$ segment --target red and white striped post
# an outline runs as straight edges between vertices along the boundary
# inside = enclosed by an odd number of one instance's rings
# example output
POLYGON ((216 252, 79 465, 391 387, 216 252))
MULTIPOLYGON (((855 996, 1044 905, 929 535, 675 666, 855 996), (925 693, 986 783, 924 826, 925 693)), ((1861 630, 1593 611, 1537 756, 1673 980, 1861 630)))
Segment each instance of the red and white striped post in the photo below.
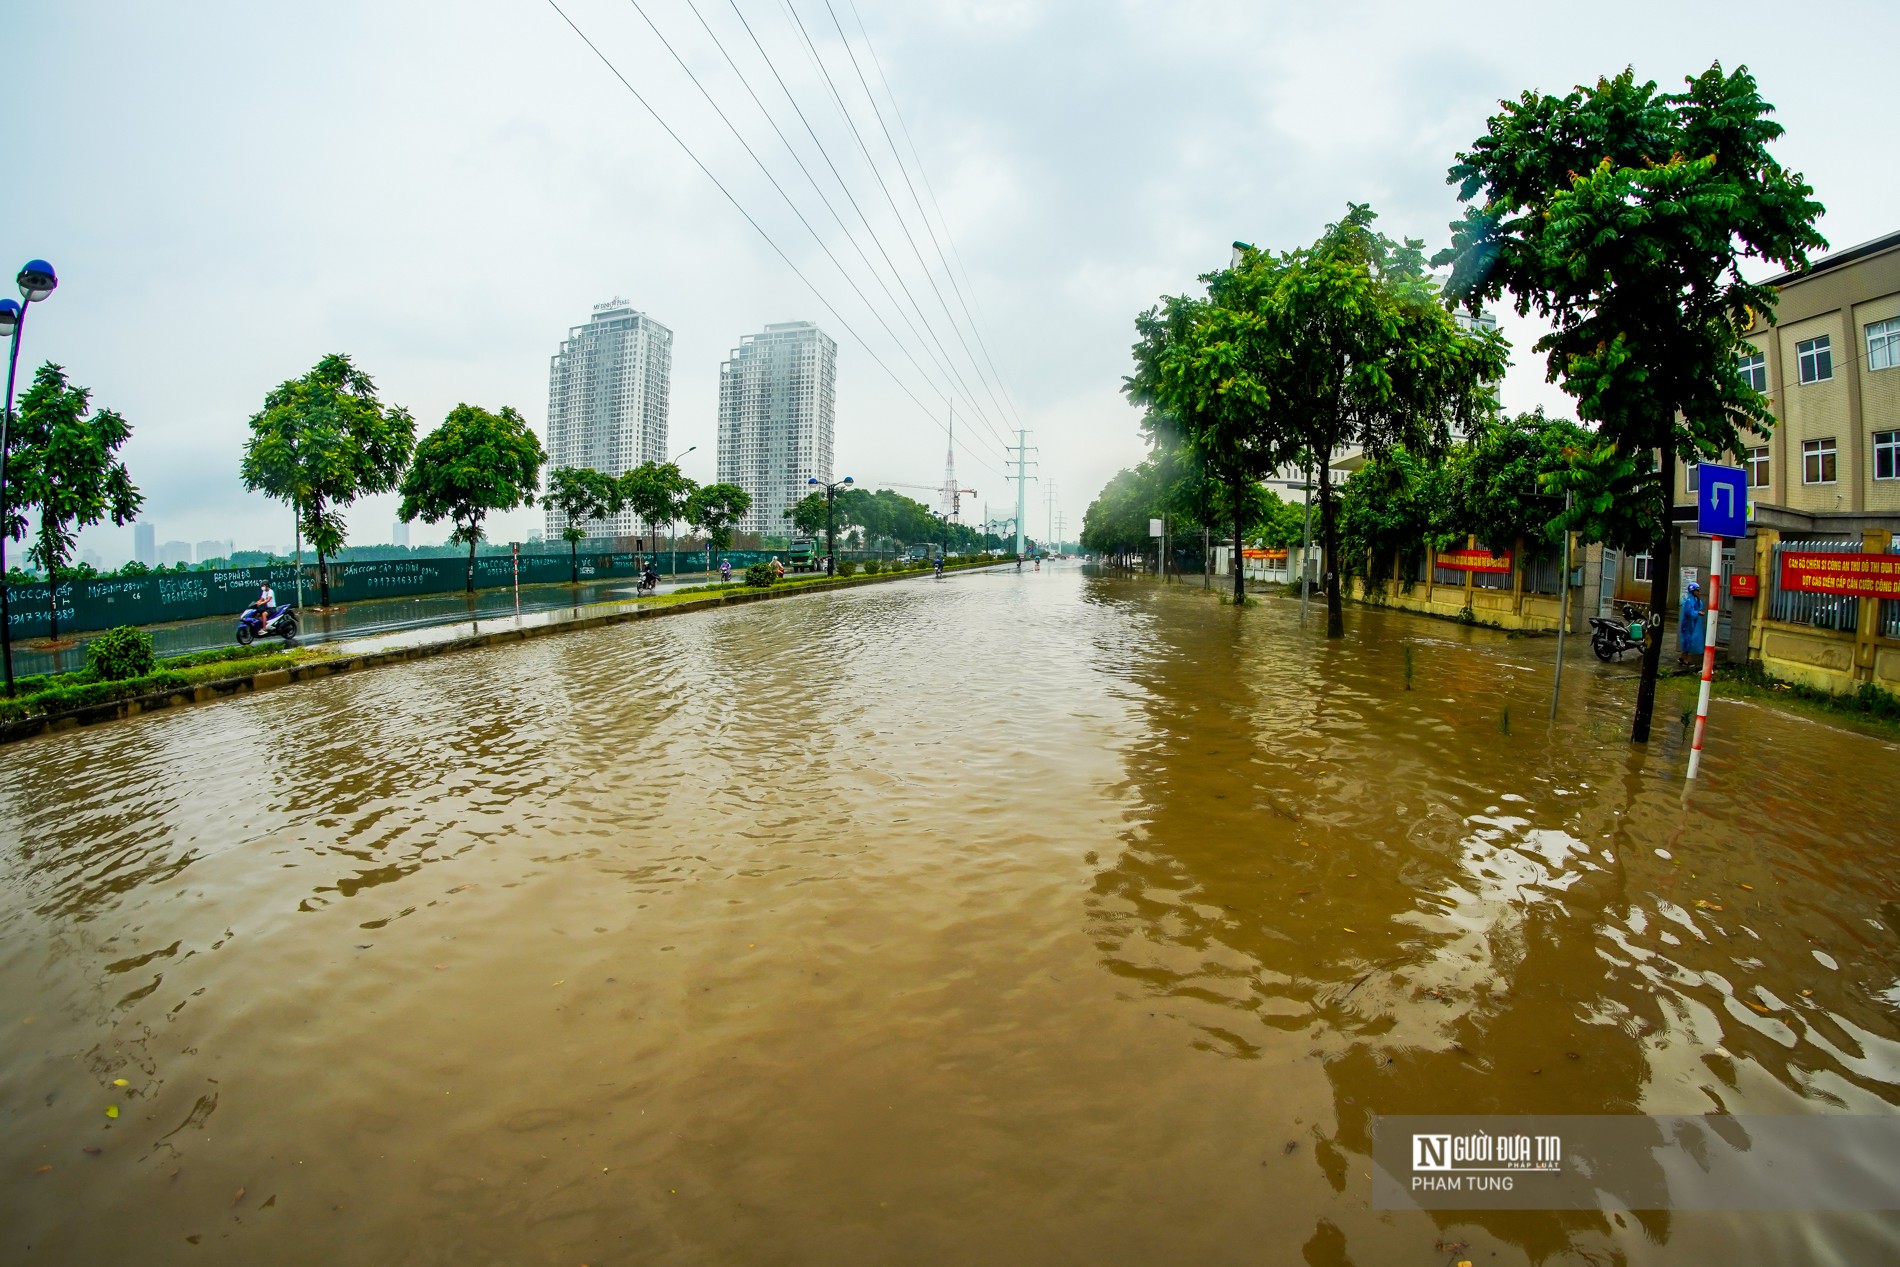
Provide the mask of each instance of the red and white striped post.
POLYGON ((1686 775, 1686 779, 1694 779, 1697 775, 1704 740, 1715 658, 1722 580, 1722 552, 1725 539, 1718 536, 1712 539, 1712 552, 1708 606, 1704 632, 1705 646, 1693 737, 1686 775))

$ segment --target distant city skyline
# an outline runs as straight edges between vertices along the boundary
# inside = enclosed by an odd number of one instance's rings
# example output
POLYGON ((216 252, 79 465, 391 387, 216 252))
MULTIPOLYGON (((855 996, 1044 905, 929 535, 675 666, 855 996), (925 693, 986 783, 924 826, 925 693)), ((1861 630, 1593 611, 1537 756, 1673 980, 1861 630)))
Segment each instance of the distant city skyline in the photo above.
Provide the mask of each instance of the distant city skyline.
MULTIPOLYGON (((588 468, 616 477, 646 462, 667 461, 673 332, 619 297, 596 305, 588 322, 572 328, 550 361, 546 439, 550 470, 560 467, 588 468)), ((581 525, 592 536, 631 535, 640 529, 631 510, 581 525)), ((568 526, 567 516, 551 504, 544 504, 544 531, 548 539, 558 538, 568 526)))
POLYGON ((767 325, 762 332, 744 336, 719 370, 718 479, 746 490, 752 505, 736 527, 743 532, 782 536, 791 530, 784 512, 810 492, 809 479, 833 480, 837 344, 814 323, 797 321, 767 325))

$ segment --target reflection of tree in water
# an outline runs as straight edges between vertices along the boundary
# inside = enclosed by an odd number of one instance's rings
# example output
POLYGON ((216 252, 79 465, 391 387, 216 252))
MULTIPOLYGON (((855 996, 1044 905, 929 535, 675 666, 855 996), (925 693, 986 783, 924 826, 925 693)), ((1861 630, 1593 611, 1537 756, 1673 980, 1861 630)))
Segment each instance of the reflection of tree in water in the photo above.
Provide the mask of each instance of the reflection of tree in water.
MULTIPOLYGON (((1637 1113, 1649 1071, 1638 1035, 1661 1022, 1642 980, 1604 969, 1599 926, 1620 896, 1620 875, 1592 862, 1573 836, 1531 825, 1544 811, 1487 785, 1501 771, 1524 770, 1524 747, 1490 721, 1470 725, 1471 701, 1511 698, 1497 666, 1455 642, 1425 651, 1427 689, 1406 695, 1378 646, 1313 647, 1273 614, 1180 607, 1152 623, 1150 644, 1127 674, 1145 692, 1150 738, 1127 751, 1127 791, 1138 801, 1121 854, 1098 874, 1089 903, 1093 934, 1107 966, 1196 1029, 1197 1048, 1287 1066, 1318 1057, 1333 1091, 1334 1131, 1317 1139, 1313 1160, 1334 1191, 1345 1192, 1350 1163, 1367 1170, 1373 1113, 1637 1113)), ((1435 1214, 1439 1227, 1476 1224, 1539 1260, 1616 1234, 1597 1212, 1435 1214)), ((1346 1261, 1352 1229, 1325 1226, 1308 1248, 1312 1262, 1346 1261)), ((1648 1236, 1666 1239, 1668 1220, 1644 1215, 1648 1236)), ((1356 628, 1362 640, 1380 636, 1369 612, 1356 628)))

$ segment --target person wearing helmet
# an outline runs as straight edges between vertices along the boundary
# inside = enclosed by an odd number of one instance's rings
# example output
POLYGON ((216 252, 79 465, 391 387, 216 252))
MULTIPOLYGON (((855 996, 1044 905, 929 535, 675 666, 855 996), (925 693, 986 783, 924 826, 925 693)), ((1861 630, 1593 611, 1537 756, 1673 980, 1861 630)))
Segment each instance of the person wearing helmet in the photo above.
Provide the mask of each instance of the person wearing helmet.
POLYGON ((1703 658, 1705 641, 1705 610, 1698 583, 1690 582, 1685 588, 1679 610, 1679 665, 1687 668, 1695 665, 1703 658))
POLYGON ((267 627, 271 613, 276 605, 274 592, 267 578, 260 584, 260 594, 253 604, 258 610, 258 626, 260 634, 267 627))

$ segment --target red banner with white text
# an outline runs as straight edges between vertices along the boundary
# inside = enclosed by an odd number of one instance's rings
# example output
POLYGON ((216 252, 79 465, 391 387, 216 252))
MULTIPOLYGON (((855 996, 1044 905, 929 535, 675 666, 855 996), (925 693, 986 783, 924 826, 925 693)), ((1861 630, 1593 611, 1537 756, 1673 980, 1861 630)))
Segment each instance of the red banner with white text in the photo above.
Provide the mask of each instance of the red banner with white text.
POLYGON ((1508 551, 1501 555, 1497 555, 1488 550, 1480 548, 1466 548, 1439 552, 1436 557, 1436 565, 1443 568, 1473 572, 1496 573, 1510 573, 1513 565, 1512 552, 1508 551))
POLYGON ((1856 554, 1788 551, 1781 555, 1780 589, 1860 597, 1900 599, 1900 554, 1856 554))

